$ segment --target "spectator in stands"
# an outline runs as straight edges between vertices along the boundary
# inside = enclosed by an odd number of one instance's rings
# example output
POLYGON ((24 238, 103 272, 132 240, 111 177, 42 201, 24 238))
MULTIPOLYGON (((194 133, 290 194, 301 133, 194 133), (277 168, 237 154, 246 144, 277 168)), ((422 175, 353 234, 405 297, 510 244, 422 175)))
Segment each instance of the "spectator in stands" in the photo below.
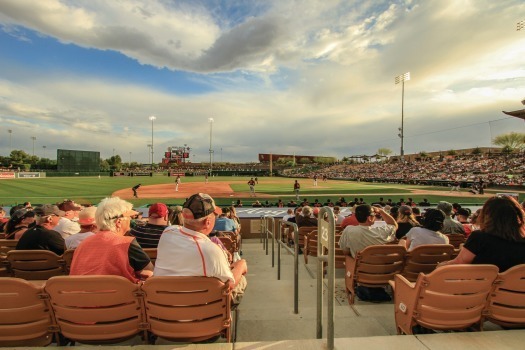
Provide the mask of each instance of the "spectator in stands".
POLYGON ((293 216, 294 218, 294 210, 290 208, 288 209, 287 210, 287 214, 284 215, 282 219, 283 222, 288 221, 288 219, 292 218, 293 216))
POLYGON ((284 204, 280 198, 276 204, 276 206, 280 208, 284 207, 284 204))
POLYGON ((181 226, 183 225, 182 206, 175 206, 173 209, 169 208, 168 221, 168 225, 177 225, 181 226))
POLYGON ((256 200, 256 201, 252 203, 252 207, 262 207, 262 205, 259 200, 256 200))
POLYGON ((148 210, 148 222, 144 225, 137 225, 130 230, 130 235, 136 238, 139 245, 143 248, 156 248, 158 244, 161 234, 168 225, 168 207, 163 203, 153 203, 148 210))
POLYGON ((500 273, 516 265, 525 264, 525 213, 523 209, 513 197, 503 196, 499 197, 495 196, 487 200, 482 209, 478 219, 481 230, 472 232, 456 258, 439 265, 458 264, 492 264, 498 266, 500 273))
POLYGON ((23 208, 15 211, 5 225, 6 239, 10 239, 19 240, 22 236, 32 225, 35 221, 35 214, 33 210, 23 208))
POLYGON ((243 204, 241 200, 239 199, 238 199, 235 205, 235 207, 243 207, 243 204))
POLYGON ((459 208, 456 212, 455 218, 461 223, 463 227, 465 232, 465 236, 469 236, 472 231, 469 222, 469 218, 471 213, 468 209, 464 208, 459 208))
POLYGON ((237 229, 234 220, 231 219, 227 217, 227 213, 231 209, 227 208, 224 208, 221 214, 216 218, 214 226, 212 231, 226 231, 230 232, 237 233, 237 229))
POLYGON ((406 243, 405 245, 409 251, 420 245, 431 244, 448 244, 450 239, 439 231, 442 229, 446 216, 440 209, 430 209, 426 211, 423 227, 413 227, 406 235, 406 243))
POLYGON ((360 251, 368 246, 373 245, 385 244, 395 240, 395 233, 397 229, 397 224, 394 218, 381 208, 365 204, 355 207, 355 216, 360 225, 356 226, 350 226, 344 229, 339 242, 339 246, 345 253, 355 257, 356 253, 360 251), (376 219, 376 214, 380 215, 387 225, 372 227, 376 219))
POLYGON ((84 239, 76 249, 70 271, 70 275, 115 275, 122 276, 135 283, 152 275, 153 267, 149 257, 143 250, 134 237, 124 236, 130 229, 131 217, 137 215, 136 211, 132 210, 132 204, 117 197, 104 198, 98 205, 95 215, 95 220, 99 230, 96 234, 84 239))
POLYGON ((5 211, 1 206, 0 208, 0 232, 4 232, 4 227, 5 225, 9 220, 10 219, 5 217, 6 212, 5 211))
POLYGON ((71 235, 65 238, 65 243, 66 249, 73 249, 77 248, 80 243, 85 239, 90 236, 94 235, 97 230, 95 219, 95 215, 97 208, 93 206, 87 207, 81 210, 78 216, 78 222, 80 226, 80 232, 76 234, 71 235))
POLYGON ((421 225, 423 222, 423 218, 420 209, 417 207, 413 207, 412 210, 413 214, 415 218, 418 222, 421 225))
POLYGON ((444 201, 440 201, 437 206, 437 209, 441 210, 445 213, 446 217, 441 232, 445 234, 465 234, 463 226, 459 221, 455 220, 451 217, 452 213, 453 207, 449 202, 444 201))
POLYGON ((349 208, 350 212, 350 214, 349 215, 345 217, 341 223, 341 228, 344 229, 348 226, 357 226, 360 224, 359 223, 356 218, 356 216, 352 213, 354 213, 357 206, 355 205, 349 208))
POLYGON ((59 232, 64 239, 70 235, 78 233, 80 230, 80 226, 78 223, 78 215, 82 208, 82 207, 71 200, 64 200, 63 202, 58 204, 58 208, 65 213, 63 217, 61 217, 57 225, 54 229, 55 231, 59 232))
POLYGON ((64 240, 60 234, 52 229, 57 225, 60 218, 64 213, 55 205, 45 204, 47 205, 37 206, 34 210, 36 218, 36 226, 28 229, 20 239, 16 247, 17 250, 48 250, 53 252, 58 255, 62 255, 65 248, 64 240))
POLYGON ((345 218, 340 212, 340 207, 338 206, 334 206, 333 210, 335 223, 337 225, 341 225, 343 221, 345 218))
POLYGON ((318 223, 317 218, 313 217, 313 211, 311 207, 309 206, 303 206, 302 209, 301 213, 297 212, 296 211, 295 221, 298 227, 317 227, 318 223))
POLYGON ((419 206, 423 207, 427 207, 431 206, 431 205, 425 197, 423 200, 423 201, 418 203, 419 206))
POLYGON ((233 303, 239 303, 247 283, 244 276, 247 271, 246 261, 242 258, 230 265, 223 250, 211 241, 208 236, 215 226, 216 217, 222 213, 221 209, 217 207, 213 199, 207 194, 199 193, 191 196, 183 205, 184 227, 176 226, 169 226, 164 232, 160 239, 154 273, 155 276, 200 276, 215 277, 224 282, 230 281, 233 292, 233 303))
POLYGON ((414 227, 420 226, 419 222, 418 222, 413 213, 412 209, 407 205, 402 205, 398 211, 398 216, 396 220, 398 224, 398 227, 396 231, 396 238, 399 239, 403 237, 414 227))

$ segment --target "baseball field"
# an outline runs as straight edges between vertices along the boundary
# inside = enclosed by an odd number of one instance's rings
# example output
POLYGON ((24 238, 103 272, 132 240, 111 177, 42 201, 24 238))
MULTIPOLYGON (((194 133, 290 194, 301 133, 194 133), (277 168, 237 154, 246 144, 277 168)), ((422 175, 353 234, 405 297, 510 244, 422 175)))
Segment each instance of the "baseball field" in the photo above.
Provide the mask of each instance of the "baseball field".
MULTIPOLYGON (((184 199, 197 192, 207 193, 214 197, 219 205, 228 205, 240 199, 245 206, 249 206, 255 201, 275 203, 280 199, 285 203, 295 198, 293 191, 294 178, 268 177, 259 178, 255 186, 256 198, 250 196, 247 177, 211 177, 206 184, 204 177, 183 177, 177 193, 175 189, 175 178, 160 175, 151 177, 59 177, 24 179, 10 179, 0 180, 0 204, 8 206, 29 201, 33 204, 54 203, 68 198, 82 204, 96 204, 103 198, 109 196, 118 196, 131 202, 137 207, 158 201, 174 205, 183 203, 184 199), (138 198, 134 198, 131 188, 140 183, 141 187, 137 190, 138 198)), ((396 202, 401 198, 411 197, 416 203, 426 198, 432 203, 442 200, 464 204, 481 204, 490 196, 496 193, 518 191, 486 190, 484 195, 475 195, 464 189, 460 192, 452 192, 446 187, 438 187, 411 185, 354 182, 336 180, 320 181, 314 187, 312 179, 297 179, 301 185, 300 196, 301 201, 306 197, 311 204, 316 199, 323 203, 330 198, 334 203, 342 195, 348 202, 357 197, 362 198, 368 203, 378 201, 380 197, 389 198, 396 202)), ((525 200, 525 193, 521 190, 520 201, 525 200)))

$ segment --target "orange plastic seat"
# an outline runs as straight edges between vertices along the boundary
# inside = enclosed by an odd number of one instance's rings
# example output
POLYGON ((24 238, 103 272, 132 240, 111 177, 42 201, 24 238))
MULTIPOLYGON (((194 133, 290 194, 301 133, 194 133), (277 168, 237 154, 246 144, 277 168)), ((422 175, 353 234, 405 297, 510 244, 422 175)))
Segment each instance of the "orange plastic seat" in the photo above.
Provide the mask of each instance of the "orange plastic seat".
POLYGON ((145 293, 144 300, 149 331, 156 336, 174 341, 189 342, 196 342, 212 338, 221 335, 225 336, 227 341, 231 342, 231 297, 228 285, 213 277, 176 277, 154 276, 144 282, 142 289, 145 293))
POLYGON ((12 276, 28 280, 46 280, 54 276, 65 275, 64 265, 64 261, 61 256, 57 255, 53 252, 45 250, 12 250, 7 253, 7 259, 12 276))
POLYGON ((349 255, 346 256, 346 267, 345 282, 349 305, 355 304, 355 289, 358 284, 367 287, 377 287, 388 286, 390 280, 393 280, 395 274, 401 273, 403 269, 406 252, 404 247, 397 245, 373 245, 365 248, 357 253, 355 258, 349 255))
POLYGON ((407 253, 405 264, 402 274, 407 279, 412 282, 416 281, 420 273, 424 273, 427 274, 433 271, 439 263, 446 261, 451 260, 454 253, 454 248, 452 245, 438 244, 431 244, 427 245, 422 245, 415 248, 407 253))
POLYGON ((303 247, 304 245, 305 240, 305 236, 314 230, 317 230, 317 226, 310 227, 308 226, 304 226, 299 228, 298 229, 298 241, 299 247, 303 247))
POLYGON ((62 334, 73 341, 84 343, 115 343, 132 337, 142 332, 146 335, 146 327, 143 322, 144 318, 141 293, 138 285, 121 276, 98 276, 61 276, 50 278, 45 285, 45 291, 50 295, 51 303, 55 316, 56 322, 62 334))
POLYGON ((147 254, 150 259, 152 264, 155 265, 155 264, 157 257, 157 248, 143 248, 143 251, 147 254))
POLYGON ((460 249, 461 245, 465 243, 466 242, 466 238, 465 235, 456 233, 454 234, 446 234, 446 235, 449 239, 449 244, 453 245, 455 249, 460 249))
POLYGON ((53 326, 53 319, 50 308, 43 292, 42 287, 38 287, 29 282, 22 279, 6 277, 1 279, 0 284, 0 346, 5 347, 18 347, 45 346, 50 344, 53 339, 53 334, 55 330, 53 326))
POLYGON ((420 274, 416 282, 412 283, 399 274, 395 276, 395 286, 394 297, 396 326, 398 333, 413 334, 413 328, 417 325, 436 330, 464 330, 471 327, 481 329, 482 313, 485 307, 492 285, 498 274, 498 268, 493 265, 449 265, 438 268, 429 274, 420 274))
POLYGON ((494 288, 489 297, 488 305, 486 311, 486 320, 490 321, 499 325, 510 328, 525 328, 525 264, 515 266, 500 274, 494 284, 494 288))
POLYGON ((8 252, 15 249, 18 243, 18 240, 10 239, 0 239, 0 256, 6 256, 8 252))
POLYGON ((303 252, 305 264, 308 264, 308 256, 311 256, 315 257, 317 256, 318 234, 318 230, 312 230, 312 231, 306 234, 304 238, 304 241, 303 252))
POLYGON ((68 275, 69 275, 70 271, 70 268, 73 260, 75 249, 68 249, 63 253, 62 257, 64 265, 65 274, 68 275))

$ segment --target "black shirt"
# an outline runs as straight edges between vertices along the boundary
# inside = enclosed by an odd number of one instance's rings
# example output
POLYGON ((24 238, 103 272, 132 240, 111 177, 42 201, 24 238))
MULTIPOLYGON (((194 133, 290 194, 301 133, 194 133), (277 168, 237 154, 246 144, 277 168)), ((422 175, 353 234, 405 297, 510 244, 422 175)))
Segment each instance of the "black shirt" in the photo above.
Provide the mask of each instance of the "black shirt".
POLYGON ((138 243, 135 238, 131 243, 128 250, 128 257, 130 266, 132 267, 134 271, 141 271, 150 263, 150 259, 148 255, 144 251, 138 243))
POLYGON ((475 231, 470 234, 464 246, 464 247, 473 253, 475 257, 472 263, 475 264, 492 264, 498 266, 501 273, 516 265, 523 264, 525 263, 525 238, 517 242, 506 240, 500 237, 481 231, 475 231))
POLYGON ((48 250, 53 252, 58 255, 63 255, 65 248, 65 244, 64 240, 61 235, 56 231, 47 229, 44 227, 38 225, 26 231, 19 240, 15 250, 48 250))

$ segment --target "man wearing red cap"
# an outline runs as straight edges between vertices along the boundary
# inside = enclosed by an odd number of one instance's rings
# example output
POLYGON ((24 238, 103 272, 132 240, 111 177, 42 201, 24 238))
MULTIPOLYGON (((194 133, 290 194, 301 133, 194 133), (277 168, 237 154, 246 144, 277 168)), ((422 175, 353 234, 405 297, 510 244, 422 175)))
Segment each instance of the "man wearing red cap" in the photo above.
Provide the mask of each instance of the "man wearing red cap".
POLYGON ((158 243, 162 233, 168 225, 168 207, 163 203, 154 203, 149 208, 149 216, 147 225, 137 225, 130 230, 130 235, 135 237, 142 248, 157 248, 158 243))
POLYGON ((242 259, 230 265, 224 252, 221 248, 210 240, 208 236, 213 229, 216 218, 222 211, 208 194, 199 193, 191 196, 183 205, 184 226, 168 226, 160 238, 154 272, 154 276, 200 276, 215 277, 224 282, 229 281, 233 289, 233 303, 239 303, 246 286, 246 280, 244 276, 247 271, 246 261, 242 259))

